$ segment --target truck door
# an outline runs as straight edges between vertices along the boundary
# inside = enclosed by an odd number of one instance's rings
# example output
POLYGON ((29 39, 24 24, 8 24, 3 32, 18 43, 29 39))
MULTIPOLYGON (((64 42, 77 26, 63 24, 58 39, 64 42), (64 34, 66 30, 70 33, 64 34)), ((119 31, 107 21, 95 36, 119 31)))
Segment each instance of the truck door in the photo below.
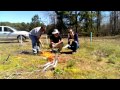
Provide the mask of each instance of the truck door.
POLYGON ((4 27, 4 31, 3 35, 4 39, 16 39, 15 34, 14 36, 14 31, 8 27, 4 27))
POLYGON ((0 40, 4 39, 3 38, 3 34, 2 27, 0 27, 0 40))

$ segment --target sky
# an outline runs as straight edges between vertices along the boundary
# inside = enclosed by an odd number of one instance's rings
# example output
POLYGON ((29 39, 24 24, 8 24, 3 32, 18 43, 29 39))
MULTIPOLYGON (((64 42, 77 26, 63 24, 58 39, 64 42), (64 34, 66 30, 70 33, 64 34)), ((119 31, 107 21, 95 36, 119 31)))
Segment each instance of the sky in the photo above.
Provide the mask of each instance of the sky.
POLYGON ((43 24, 44 22, 47 26, 50 22, 49 13, 53 12, 51 11, 0 11, 0 22, 6 22, 17 23, 26 22, 24 23, 29 23, 33 20, 31 20, 33 16, 37 14, 38 16, 39 14, 39 19, 40 17, 42 22, 43 20, 43 24))
POLYGON ((109 19, 110 11, 102 11, 103 18, 102 23, 103 24, 105 24, 109 22, 109 19))
MULTIPOLYGON (((25 22, 26 23, 30 23, 33 16, 37 14, 38 16, 39 14, 39 18, 40 17, 42 22, 46 24, 44 25, 48 25, 50 22, 50 16, 49 18, 50 14, 51 13, 54 11, 0 11, 0 22, 5 22, 18 23, 25 22)), ((105 16, 103 22, 104 23, 108 22, 109 18, 106 18, 109 16, 109 12, 105 12, 104 14, 105 16)))

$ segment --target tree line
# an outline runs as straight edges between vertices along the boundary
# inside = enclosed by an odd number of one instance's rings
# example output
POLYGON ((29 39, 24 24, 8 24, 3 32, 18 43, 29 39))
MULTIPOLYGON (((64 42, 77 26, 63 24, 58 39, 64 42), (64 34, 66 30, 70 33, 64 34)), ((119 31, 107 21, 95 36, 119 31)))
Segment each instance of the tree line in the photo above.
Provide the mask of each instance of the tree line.
MULTIPOLYGON (((107 17, 102 14, 106 11, 53 11, 49 17, 50 17, 51 21, 49 25, 47 25, 47 34, 50 35, 54 28, 57 28, 60 32, 63 35, 67 35, 67 31, 69 27, 74 28, 72 29, 80 35, 85 36, 89 36, 91 31, 93 34, 93 36, 100 36, 115 35, 119 35, 120 33, 120 11, 107 11, 107 17), (104 19, 108 19, 107 22, 103 21, 104 19)), ((31 19, 31 22, 29 23, 23 23, 25 22, 19 23, 2 22, 0 22, 0 25, 6 25, 14 27, 19 30, 24 30, 29 31, 35 27, 40 26, 45 24, 43 23, 38 15, 34 15, 31 19)))
POLYGON ((9 26, 13 27, 18 30, 22 30, 29 31, 34 28, 38 26, 44 25, 44 24, 41 20, 37 14, 35 15, 31 18, 31 22, 29 23, 21 22, 23 23, 16 23, 4 22, 0 22, 0 26, 9 26))
MULTIPOLYGON (((92 33, 93 31, 93 35, 96 36, 101 36, 112 35, 116 35, 120 34, 120 11, 107 11, 108 15, 106 16, 108 17, 104 16, 105 11, 55 11, 57 18, 57 23, 53 25, 54 24, 49 25, 49 27, 58 28, 62 34, 65 34, 67 32, 67 28, 70 27, 72 27, 76 33, 77 32, 80 36, 81 35, 89 36, 91 31, 92 33), (104 19, 108 19, 107 21, 103 21, 104 19)), ((53 22, 55 22, 54 19, 53 22)))

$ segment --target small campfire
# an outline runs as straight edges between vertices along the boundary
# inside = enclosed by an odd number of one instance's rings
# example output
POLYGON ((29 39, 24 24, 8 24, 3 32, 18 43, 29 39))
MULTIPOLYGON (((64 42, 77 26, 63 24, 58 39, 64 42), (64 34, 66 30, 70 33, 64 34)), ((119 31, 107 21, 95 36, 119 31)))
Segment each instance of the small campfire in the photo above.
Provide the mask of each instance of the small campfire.
POLYGON ((64 63, 69 59, 65 57, 62 57, 62 56, 55 53, 52 53, 48 51, 43 51, 45 52, 42 52, 39 54, 47 58, 48 62, 47 63, 43 65, 43 71, 42 69, 43 72, 47 70, 49 68, 51 68, 51 70, 54 70, 58 62, 60 63, 64 63), (60 58, 60 56, 61 56, 61 57, 60 58))
POLYGON ((48 52, 42 52, 39 54, 45 57, 47 57, 48 62, 47 63, 43 65, 43 69, 42 72, 46 71, 48 68, 51 68, 51 70, 55 70, 54 69, 56 66, 58 62, 58 58, 56 58, 56 54, 54 57, 54 54, 50 52, 46 51, 48 52))
POLYGON ((41 54, 39 54, 47 58, 48 61, 51 62, 54 60, 55 56, 54 54, 48 51, 43 51, 45 52, 41 52, 41 54))
MULTIPOLYGON (((47 58, 48 61, 51 62, 55 59, 55 54, 50 52, 51 51, 43 51, 43 53, 42 51, 40 55, 47 58)), ((66 60, 67 62, 67 57, 65 57, 58 55, 58 62, 61 63, 65 63, 66 60)))

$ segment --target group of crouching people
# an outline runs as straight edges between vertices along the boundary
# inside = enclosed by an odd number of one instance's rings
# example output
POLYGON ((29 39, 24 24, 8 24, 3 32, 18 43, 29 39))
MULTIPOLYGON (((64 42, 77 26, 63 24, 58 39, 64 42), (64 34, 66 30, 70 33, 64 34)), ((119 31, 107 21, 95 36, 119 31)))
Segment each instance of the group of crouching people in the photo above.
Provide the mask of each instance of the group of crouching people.
MULTIPOLYGON (((68 31, 68 35, 67 40, 68 38, 68 44, 64 46, 63 40, 61 36, 59 31, 57 30, 59 29, 54 29, 50 37, 50 42, 49 46, 51 49, 51 51, 55 49, 56 48, 57 48, 59 53, 62 49, 63 48, 67 48, 72 50, 72 52, 76 52, 79 47, 79 45, 78 34, 73 32, 72 28, 69 28, 68 31)), ((37 54, 37 53, 41 52, 40 45, 40 41, 39 40, 41 36, 46 30, 45 26, 40 26, 42 27, 37 27, 31 30, 29 36, 31 40, 32 44, 32 48, 33 54, 37 54)))

